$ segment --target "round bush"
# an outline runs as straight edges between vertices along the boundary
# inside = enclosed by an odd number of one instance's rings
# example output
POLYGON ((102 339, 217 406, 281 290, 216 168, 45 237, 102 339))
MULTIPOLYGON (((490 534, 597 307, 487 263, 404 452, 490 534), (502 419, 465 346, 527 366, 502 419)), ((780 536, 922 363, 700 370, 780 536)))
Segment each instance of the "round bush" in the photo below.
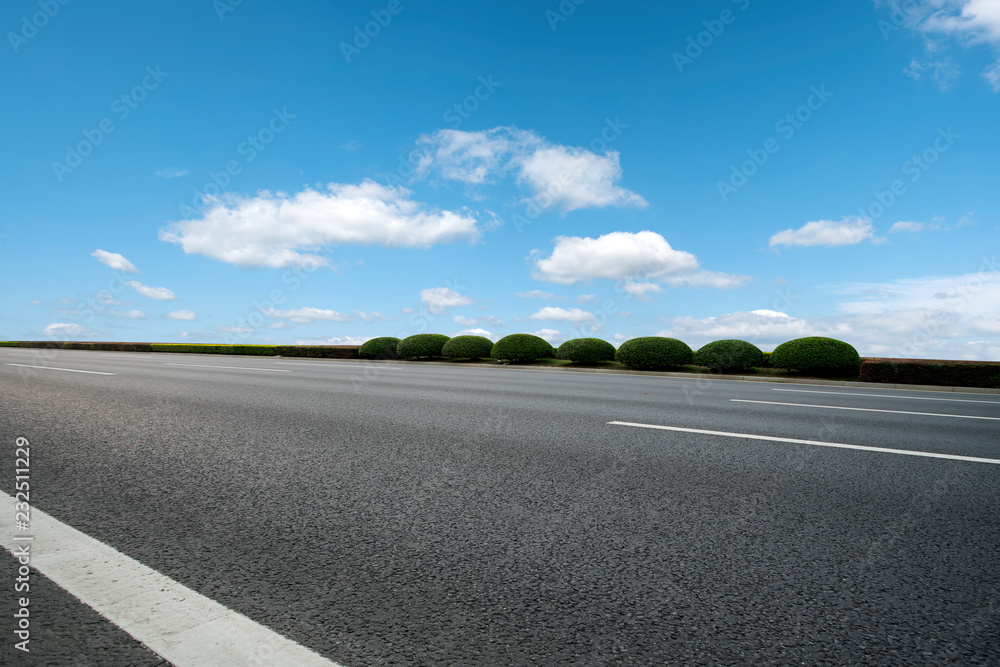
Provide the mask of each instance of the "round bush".
POLYGON ((442 355, 449 358, 462 358, 477 359, 490 357, 494 343, 486 337, 471 335, 463 335, 452 338, 443 346, 442 355))
POLYGON ((491 357, 497 360, 517 362, 527 362, 545 358, 553 358, 556 352, 549 343, 540 337, 529 334, 511 334, 499 340, 493 347, 491 351, 491 357))
POLYGON ((812 373, 858 372, 861 363, 859 354, 854 347, 844 341, 823 337, 805 337, 786 342, 776 347, 770 356, 770 362, 773 367, 812 373))
POLYGON ((568 360, 577 363, 595 363, 614 360, 616 350, 611 344, 604 340, 595 338, 579 338, 566 341, 556 351, 557 358, 568 360))
POLYGON ((408 358, 441 356, 443 346, 450 340, 449 337, 441 334, 417 334, 406 338, 399 342, 396 352, 399 357, 408 358))
POLYGON ((618 349, 616 355, 617 360, 630 368, 642 370, 655 370, 680 366, 691 363, 693 355, 691 348, 683 342, 672 338, 652 336, 636 338, 624 342, 618 349))
POLYGON ((754 345, 746 341, 731 339, 710 342, 699 349, 693 357, 693 363, 698 365, 705 366, 720 372, 731 370, 744 370, 762 366, 764 362, 764 353, 754 345))
POLYGON ((383 359, 388 358, 395 359, 397 356, 397 347, 401 340, 394 337, 379 337, 368 340, 361 345, 358 351, 359 357, 366 359, 383 359))

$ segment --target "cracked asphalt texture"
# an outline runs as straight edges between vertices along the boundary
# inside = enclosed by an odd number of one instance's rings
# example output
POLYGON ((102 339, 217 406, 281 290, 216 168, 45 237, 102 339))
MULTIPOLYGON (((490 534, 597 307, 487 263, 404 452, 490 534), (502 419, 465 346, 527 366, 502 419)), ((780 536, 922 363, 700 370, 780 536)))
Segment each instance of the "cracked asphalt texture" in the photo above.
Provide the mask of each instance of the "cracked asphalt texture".
MULTIPOLYGON (((805 408, 730 402, 730 398, 1000 417, 999 396, 842 388, 834 395, 774 392, 792 385, 497 368, 473 368, 240 357, 60 351, 44 365, 119 373, 106 376, 0 366, 0 435, 11 451, 0 460, 0 489, 13 494, 13 439, 30 439, 32 505, 191 588, 344 665, 1000 665, 1000 466, 607 425, 612 420, 1000 458, 1000 421, 805 408), (851 393, 971 399, 981 403, 862 397, 851 393), (166 363, 249 367, 282 372, 178 366, 166 363)), ((37 657, 16 656, 10 664, 77 664, 36 661, 60 652, 100 665, 158 664, 140 645, 104 622, 121 655, 90 637, 94 613, 34 574, 39 593, 37 657)), ((38 364, 39 357, 22 350, 1 354, 4 363, 38 364)))

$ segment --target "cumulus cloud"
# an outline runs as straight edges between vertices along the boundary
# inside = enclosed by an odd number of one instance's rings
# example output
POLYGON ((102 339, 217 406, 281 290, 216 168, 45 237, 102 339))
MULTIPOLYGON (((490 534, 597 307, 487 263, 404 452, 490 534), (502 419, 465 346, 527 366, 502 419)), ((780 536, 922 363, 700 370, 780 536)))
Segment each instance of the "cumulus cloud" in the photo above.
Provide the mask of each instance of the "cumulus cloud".
POLYGON ((478 323, 476 319, 469 318, 462 316, 454 316, 453 321, 457 324, 467 327, 473 326, 478 323))
POLYGON ((437 315, 443 313, 450 307, 469 305, 475 302, 470 298, 459 294, 447 287, 439 287, 421 290, 420 299, 427 305, 429 313, 437 315))
POLYGON ((50 337, 65 338, 94 337, 97 333, 84 326, 73 323, 50 323, 44 327, 43 334, 50 337))
POLYGON ((474 328, 470 329, 466 329, 461 331, 455 335, 463 335, 482 336, 494 341, 494 335, 490 331, 480 328, 474 328))
POLYGON ((799 319, 782 312, 763 309, 737 312, 706 318, 695 318, 687 316, 666 318, 669 328, 656 335, 679 338, 686 341, 696 349, 707 342, 724 339, 739 339, 749 341, 766 350, 788 340, 801 337, 822 335, 850 340, 854 332, 849 325, 835 323, 831 325, 799 319))
POLYGON ((240 266, 262 266, 276 268, 291 266, 326 266, 330 260, 315 254, 334 244, 382 245, 392 247, 423 248, 460 239, 477 240, 480 234, 476 219, 465 213, 430 210, 409 198, 410 191, 401 187, 384 186, 368 179, 358 185, 331 183, 326 190, 307 189, 294 195, 262 191, 255 197, 226 196, 213 202, 200 218, 176 222, 159 231, 160 240, 180 245, 185 253, 202 255, 240 266))
POLYGON ((167 318, 174 320, 189 321, 197 319, 196 313, 190 310, 178 310, 168 313, 167 318))
POLYGON ((505 326, 505 322, 501 318, 494 316, 482 316, 478 319, 484 323, 496 327, 501 327, 505 326))
POLYGON ((554 345, 565 340, 565 336, 562 335, 560 331, 552 329, 541 329, 541 330, 533 332, 534 335, 539 337, 554 345))
POLYGON ((312 307, 304 307, 296 309, 280 310, 269 307, 261 308, 261 313, 267 317, 277 319, 289 319, 293 322, 301 324, 305 324, 317 321, 350 322, 352 319, 351 315, 327 309, 320 309, 312 307))
POLYGON ((120 254, 105 251, 97 248, 91 255, 96 258, 102 263, 113 269, 132 274, 139 273, 138 269, 128 260, 120 254))
POLYGON ((146 319, 146 314, 139 310, 135 309, 127 311, 122 311, 111 309, 102 309, 100 314, 121 319, 146 319))
POLYGON ((797 230, 789 229, 774 234, 770 239, 770 246, 775 247, 780 245, 805 247, 824 246, 832 247, 857 244, 869 239, 875 241, 874 229, 870 220, 856 217, 845 217, 840 221, 822 220, 809 222, 797 230))
POLYGON ((557 307, 545 307, 526 318, 529 320, 544 320, 559 321, 575 323, 589 322, 595 320, 595 314, 578 308, 568 309, 557 307))
POLYGON ((625 207, 645 207, 648 203, 641 196, 618 185, 622 175, 618 152, 609 150, 602 155, 583 148, 553 144, 535 133, 511 127, 499 127, 475 132, 443 130, 419 138, 417 143, 425 153, 425 158, 418 167, 418 175, 424 175, 435 169, 443 178, 473 185, 497 182, 512 173, 518 184, 529 191, 531 202, 540 209, 560 208, 565 212, 585 208, 616 206, 625 207))
POLYGON ((156 300, 173 300, 176 298, 173 292, 167 288, 161 287, 153 287, 147 286, 138 281, 133 280, 125 283, 130 287, 143 296, 156 300))
POLYGON ((730 287, 742 285, 749 277, 700 271, 697 258, 691 253, 673 249, 661 235, 651 231, 635 232, 613 232, 595 239, 588 237, 557 237, 551 256, 540 259, 536 250, 533 275, 535 279, 567 285, 594 279, 624 281, 623 289, 642 294, 657 290, 647 287, 653 280, 679 286, 701 286, 730 287))
POLYGON ((663 288, 658 284, 646 282, 627 282, 622 287, 623 290, 637 299, 637 300, 644 301, 650 300, 646 293, 655 293, 662 292, 663 288))

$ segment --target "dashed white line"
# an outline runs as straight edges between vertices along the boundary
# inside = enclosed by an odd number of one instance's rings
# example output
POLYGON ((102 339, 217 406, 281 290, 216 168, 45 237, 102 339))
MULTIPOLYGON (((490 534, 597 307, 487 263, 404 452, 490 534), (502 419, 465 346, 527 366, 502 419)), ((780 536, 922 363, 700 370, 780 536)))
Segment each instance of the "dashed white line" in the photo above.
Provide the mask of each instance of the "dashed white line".
POLYGON ((335 667, 339 665, 198 593, 35 508, 31 510, 30 533, 16 532, 19 537, 33 539, 15 543, 14 499, 0 490, 0 504, 5 510, 0 518, 0 542, 10 553, 29 543, 30 565, 172 664, 181 667, 256 665, 286 667, 335 667))
POLYGON ((859 393, 839 391, 829 391, 807 390, 779 388, 771 388, 775 391, 821 394, 845 396, 858 396, 887 398, 911 400, 922 400, 956 402, 964 402, 990 404, 1000 406, 1000 401, 981 400, 971 399, 962 399, 927 397, 879 394, 859 393))
POLYGON ((730 399, 731 402, 737 402, 776 405, 813 408, 847 410, 914 415, 972 419, 1000 421, 1000 417, 993 417, 966 415, 962 415, 943 413, 933 413, 879 409, 824 405, 806 404, 776 402, 744 399, 730 399))
POLYGON ((617 421, 612 421, 607 424, 643 428, 701 434, 798 444, 894 454, 992 464, 1000 464, 1000 459, 995 459, 954 455, 920 451, 895 449, 817 441, 750 434, 726 432, 678 427, 625 422, 617 421))
POLYGON ((227 369, 246 370, 268 372, 290 372, 292 371, 281 369, 273 369, 254 367, 241 367, 201 364, 189 364, 165 362, 164 365, 171 366, 194 367, 227 369))
POLYGON ((12 363, 5 363, 5 365, 20 367, 35 368, 40 369, 61 371, 83 373, 105 375, 117 375, 116 373, 91 371, 85 370, 63 368, 39 365, 32 365, 12 363))

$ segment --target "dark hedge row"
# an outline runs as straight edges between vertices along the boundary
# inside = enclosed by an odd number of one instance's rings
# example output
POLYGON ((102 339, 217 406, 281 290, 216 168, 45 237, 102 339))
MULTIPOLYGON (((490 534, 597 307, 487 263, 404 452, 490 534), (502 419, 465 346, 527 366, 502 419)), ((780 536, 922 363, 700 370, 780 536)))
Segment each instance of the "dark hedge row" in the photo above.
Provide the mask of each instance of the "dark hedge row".
POLYGON ((72 342, 50 341, 29 341, 14 344, 20 347, 29 348, 140 352, 156 352, 210 354, 305 357, 351 359, 358 358, 358 346, 331 346, 249 345, 133 343, 113 342, 72 342))
POLYGON ((860 373, 860 381, 868 382, 968 387, 1000 388, 1000 362, 896 359, 888 358, 867 358, 861 362, 860 373))

